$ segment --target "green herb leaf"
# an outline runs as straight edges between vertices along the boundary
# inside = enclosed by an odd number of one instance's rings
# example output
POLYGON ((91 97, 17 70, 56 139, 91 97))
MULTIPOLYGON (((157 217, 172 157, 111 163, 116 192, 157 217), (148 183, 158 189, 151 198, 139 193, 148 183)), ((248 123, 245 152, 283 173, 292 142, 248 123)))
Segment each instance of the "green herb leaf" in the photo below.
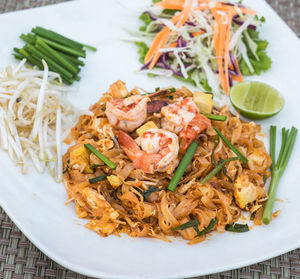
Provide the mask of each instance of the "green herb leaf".
POLYGON ((179 11, 180 13, 180 10, 176 9, 164 9, 162 13, 162 16, 167 16, 165 15, 170 16, 174 16, 175 14, 175 13, 179 11))
POLYGON ((226 225, 225 230, 228 231, 240 233, 244 232, 248 232, 249 230, 248 224, 242 224, 235 223, 226 225))
POLYGON ((172 231, 183 230, 184 230, 191 227, 195 229, 196 231, 200 232, 198 228, 199 223, 198 219, 194 219, 192 220, 187 222, 183 224, 171 229, 172 231))
POLYGON ((201 236, 207 233, 214 228, 217 223, 217 219, 215 217, 213 220, 212 218, 209 224, 206 228, 201 231, 197 233, 197 236, 201 236))
POLYGON ((211 219, 211 220, 209 224, 206 228, 201 231, 199 231, 198 224, 199 226, 199 222, 198 219, 194 219, 181 225, 171 229, 172 231, 183 230, 184 230, 191 227, 194 228, 197 234, 197 236, 201 236, 207 233, 212 229, 214 228, 214 227, 217 223, 217 219, 211 219))

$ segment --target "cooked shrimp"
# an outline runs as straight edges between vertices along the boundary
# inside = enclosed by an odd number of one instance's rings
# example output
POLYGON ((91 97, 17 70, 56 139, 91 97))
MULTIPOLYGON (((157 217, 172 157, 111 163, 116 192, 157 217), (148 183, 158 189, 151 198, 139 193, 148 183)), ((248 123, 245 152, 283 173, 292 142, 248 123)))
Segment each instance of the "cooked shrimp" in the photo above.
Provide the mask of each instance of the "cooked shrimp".
POLYGON ((107 102, 106 106, 106 110, 105 112, 110 124, 119 129, 126 131, 131 132, 145 122, 147 115, 147 104, 150 100, 149 97, 142 96, 138 95, 134 95, 123 99, 115 99, 107 102))
POLYGON ((190 97, 187 97, 175 103, 167 105, 160 110, 163 116, 162 121, 162 128, 177 134, 179 134, 179 137, 185 140, 184 149, 186 149, 195 138, 204 130, 211 125, 210 120, 200 113, 196 105, 190 97))
POLYGON ((178 164, 178 159, 177 157, 179 149, 178 137, 174 133, 160 129, 149 129, 140 137, 135 140, 130 137, 126 132, 120 131, 118 139, 121 147, 125 152, 129 158, 129 159, 133 161, 135 167, 142 170, 146 173, 151 173, 152 175, 155 171, 162 172, 172 173, 178 164))

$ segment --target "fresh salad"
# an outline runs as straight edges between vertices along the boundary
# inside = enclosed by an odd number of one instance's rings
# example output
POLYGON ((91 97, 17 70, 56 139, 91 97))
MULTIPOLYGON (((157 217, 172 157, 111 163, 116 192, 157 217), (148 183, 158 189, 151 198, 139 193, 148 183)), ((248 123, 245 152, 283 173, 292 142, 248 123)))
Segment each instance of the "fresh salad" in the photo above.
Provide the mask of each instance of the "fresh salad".
POLYGON ((268 42, 260 39, 258 29, 265 20, 264 17, 258 17, 257 12, 240 4, 211 0, 153 0, 153 5, 139 16, 144 23, 139 31, 134 33, 138 37, 135 41, 140 57, 140 62, 144 64, 140 71, 151 75, 174 76, 192 83, 201 90, 216 93, 228 93, 235 80, 240 83, 245 75, 258 75, 271 67, 271 61, 266 52, 268 42))

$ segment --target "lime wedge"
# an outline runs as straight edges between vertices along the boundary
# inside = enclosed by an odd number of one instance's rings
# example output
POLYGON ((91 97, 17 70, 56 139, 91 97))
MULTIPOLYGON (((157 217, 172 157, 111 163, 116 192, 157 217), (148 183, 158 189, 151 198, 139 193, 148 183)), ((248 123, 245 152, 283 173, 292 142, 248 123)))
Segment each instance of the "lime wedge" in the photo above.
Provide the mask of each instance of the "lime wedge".
POLYGON ((276 114, 283 108, 284 104, 284 100, 278 91, 266 84, 259 82, 248 81, 239 83, 232 87, 230 94, 230 99, 233 106, 243 115, 251 119, 261 119, 265 118, 270 117, 276 114))

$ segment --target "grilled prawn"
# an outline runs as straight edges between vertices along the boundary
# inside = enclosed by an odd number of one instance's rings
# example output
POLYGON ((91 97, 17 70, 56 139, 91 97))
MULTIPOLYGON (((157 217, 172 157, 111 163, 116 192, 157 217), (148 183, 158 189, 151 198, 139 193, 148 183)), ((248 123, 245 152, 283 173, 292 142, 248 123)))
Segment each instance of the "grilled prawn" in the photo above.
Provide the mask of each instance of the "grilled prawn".
POLYGON ((179 137, 185 140, 184 149, 186 149, 195 138, 204 130, 210 126, 210 120, 200 113, 196 105, 193 101, 192 98, 188 97, 181 100, 175 103, 165 106, 160 110, 163 116, 162 121, 162 128, 177 134, 179 134, 179 137))
POLYGON ((120 130, 118 140, 121 147, 129 158, 129 159, 133 161, 135 167, 142 170, 146 173, 154 173, 155 171, 162 172, 172 173, 178 164, 178 154, 179 148, 178 137, 174 133, 160 129, 150 129, 143 133, 143 135, 135 140, 130 137, 127 133, 120 130))
POLYGON ((147 104, 150 100, 149 97, 146 97, 138 95, 134 95, 123 99, 115 99, 107 102, 106 106, 106 110, 105 112, 110 124, 119 129, 130 132, 134 131, 134 130, 145 122, 147 115, 147 104))

